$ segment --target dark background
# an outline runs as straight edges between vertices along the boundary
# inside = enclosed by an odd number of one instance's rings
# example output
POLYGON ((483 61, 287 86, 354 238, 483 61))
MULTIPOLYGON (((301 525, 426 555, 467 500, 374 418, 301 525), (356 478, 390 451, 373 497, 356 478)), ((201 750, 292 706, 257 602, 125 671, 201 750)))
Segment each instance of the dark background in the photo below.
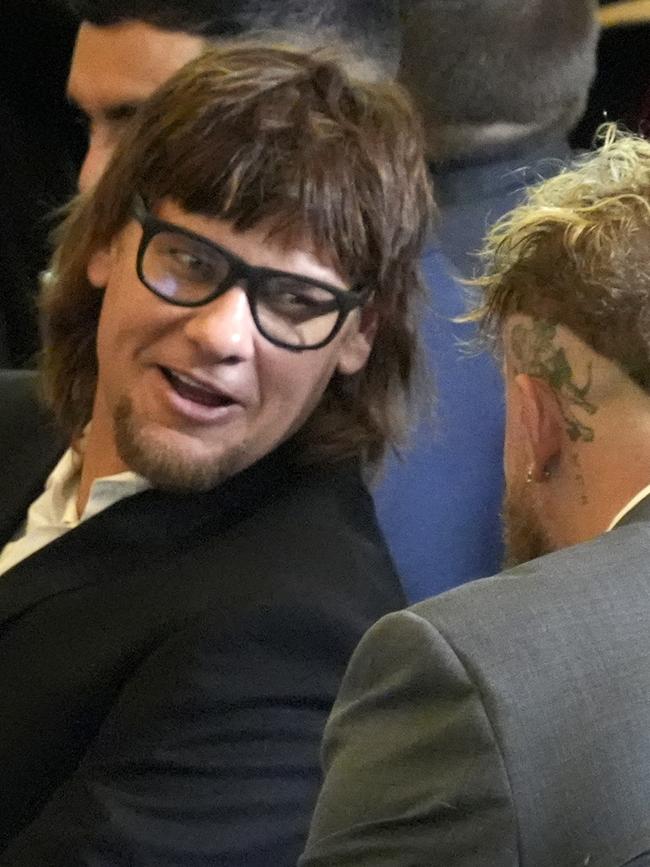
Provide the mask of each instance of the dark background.
POLYGON ((0 10, 0 264, 2 271, 0 286, 0 308, 8 323, 6 341, 13 363, 24 361, 36 348, 33 299, 38 275, 47 260, 47 235, 52 223, 48 218, 53 208, 62 204, 74 189, 74 180, 86 137, 65 97, 65 85, 76 25, 65 9, 51 0, 1 0, 0 10))

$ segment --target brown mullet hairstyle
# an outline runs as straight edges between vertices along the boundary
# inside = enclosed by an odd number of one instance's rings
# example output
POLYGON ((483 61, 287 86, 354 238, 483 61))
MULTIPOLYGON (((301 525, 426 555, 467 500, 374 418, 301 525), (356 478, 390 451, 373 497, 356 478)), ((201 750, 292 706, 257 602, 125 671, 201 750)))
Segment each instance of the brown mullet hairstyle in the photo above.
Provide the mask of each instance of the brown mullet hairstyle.
POLYGON ((263 222, 288 246, 310 240, 352 285, 370 286, 379 326, 367 367, 354 377, 334 376, 314 414, 303 429, 304 454, 311 459, 334 460, 359 455, 369 468, 377 466, 388 447, 398 447, 406 436, 412 399, 416 396, 420 355, 417 324, 424 293, 419 261, 432 207, 419 123, 404 92, 393 83, 371 84, 350 80, 337 63, 321 54, 307 55, 289 48, 237 43, 210 50, 172 77, 143 107, 94 191, 74 201, 55 237, 57 246, 41 298, 44 346, 42 372, 46 398, 67 435, 74 440, 90 420, 97 378, 96 335, 104 291, 91 286, 85 272, 93 252, 106 246, 129 221, 136 192, 152 207, 169 198, 188 212, 225 219, 243 232, 263 222))
POLYGON ((579 158, 571 168, 529 190, 525 202, 492 227, 482 254, 486 275, 471 282, 482 290, 482 301, 467 318, 477 320, 484 340, 498 352, 502 350, 502 329, 509 315, 520 312, 555 325, 562 324, 598 353, 615 362, 643 390, 650 394, 650 142, 607 124, 599 132, 600 149, 579 158))

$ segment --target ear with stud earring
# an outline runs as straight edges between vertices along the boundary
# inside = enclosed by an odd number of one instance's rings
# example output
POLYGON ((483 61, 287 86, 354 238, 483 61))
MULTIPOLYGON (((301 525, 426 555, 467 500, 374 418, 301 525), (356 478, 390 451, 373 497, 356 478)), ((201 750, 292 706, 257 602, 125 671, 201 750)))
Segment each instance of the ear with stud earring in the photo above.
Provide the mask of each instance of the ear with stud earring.
MULTIPOLYGON (((528 471, 526 477, 526 483, 531 484, 534 480, 534 472, 532 466, 528 471)), ((541 479, 538 481, 548 481, 551 477, 551 472, 546 468, 544 468, 541 479)))

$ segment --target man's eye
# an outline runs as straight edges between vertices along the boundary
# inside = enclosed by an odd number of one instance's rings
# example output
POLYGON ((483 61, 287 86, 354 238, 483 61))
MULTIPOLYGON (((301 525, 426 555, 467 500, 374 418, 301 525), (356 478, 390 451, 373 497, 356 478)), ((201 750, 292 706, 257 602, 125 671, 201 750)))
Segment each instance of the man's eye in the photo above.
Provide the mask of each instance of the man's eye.
POLYGON ((198 257, 186 251, 177 249, 171 248, 169 252, 170 256, 177 262, 190 268, 199 267, 202 263, 198 257))
POLYGON ((270 280, 266 287, 266 295, 276 305, 281 306, 320 309, 327 308, 336 303, 331 293, 323 288, 280 278, 270 280))
POLYGON ((286 291, 277 296, 278 303, 287 306, 316 307, 321 305, 322 301, 312 297, 305 293, 301 293, 286 291))
POLYGON ((338 309, 336 299, 328 292, 317 287, 300 287, 296 288, 284 287, 268 295, 265 301, 265 306, 269 307, 277 315, 289 317, 294 321, 302 321, 334 312, 338 309))
POLYGON ((214 274, 214 267, 212 263, 191 252, 183 249, 170 247, 167 254, 172 266, 178 271, 191 278, 206 281, 210 279, 214 274))
POLYGON ((317 290, 292 293, 287 293, 287 299, 285 303, 289 306, 298 307, 306 311, 311 311, 321 315, 337 309, 337 304, 336 300, 331 294, 317 290))

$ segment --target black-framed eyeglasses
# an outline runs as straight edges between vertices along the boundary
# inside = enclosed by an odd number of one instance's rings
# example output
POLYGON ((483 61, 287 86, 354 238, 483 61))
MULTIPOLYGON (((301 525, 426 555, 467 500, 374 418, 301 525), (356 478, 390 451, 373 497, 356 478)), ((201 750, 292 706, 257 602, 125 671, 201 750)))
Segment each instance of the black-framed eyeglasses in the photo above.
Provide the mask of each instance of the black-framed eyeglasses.
POLYGON ((259 332, 274 345, 294 351, 319 349, 331 341, 339 331, 349 313, 366 302, 369 295, 368 291, 352 289, 347 290, 289 272, 250 265, 227 249, 199 234, 157 218, 149 212, 143 200, 138 196, 134 200, 133 215, 142 226, 143 232, 137 253, 136 268, 139 279, 154 294, 168 303, 189 308, 205 305, 237 284, 245 291, 253 319, 259 332))

